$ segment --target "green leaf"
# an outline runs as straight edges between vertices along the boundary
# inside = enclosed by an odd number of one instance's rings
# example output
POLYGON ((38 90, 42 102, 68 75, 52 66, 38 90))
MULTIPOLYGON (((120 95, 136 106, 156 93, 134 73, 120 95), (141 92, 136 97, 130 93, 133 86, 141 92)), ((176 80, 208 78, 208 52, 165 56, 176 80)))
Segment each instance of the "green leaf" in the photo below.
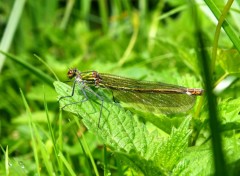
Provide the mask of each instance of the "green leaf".
POLYGON ((148 176, 152 176, 167 175, 167 172, 163 169, 165 168, 160 168, 155 165, 153 161, 149 160, 147 160, 143 158, 138 155, 130 154, 131 155, 118 152, 115 152, 114 154, 117 158, 118 159, 122 161, 129 166, 131 166, 131 168, 133 168, 137 171, 142 173, 143 175, 148 176))
POLYGON ((232 50, 219 50, 219 54, 218 59, 222 67, 225 71, 226 72, 231 74, 235 74, 239 75, 240 73, 240 61, 239 59, 240 55, 238 51, 236 50, 230 49, 232 50))
POLYGON ((232 99, 224 100, 219 103, 219 107, 221 118, 222 123, 221 128, 222 131, 229 131, 236 129, 236 130, 240 129, 240 114, 239 116, 240 108, 240 98, 236 98, 238 99, 232 99))
MULTIPOLYGON (((148 156, 149 150, 147 145, 153 142, 153 140, 155 137, 156 133, 149 133, 146 128, 144 124, 139 123, 133 116, 131 112, 126 110, 116 103, 112 103, 107 97, 104 97, 102 112, 100 118, 100 113, 101 101, 91 92, 86 89, 84 89, 89 100, 81 103, 81 102, 85 97, 80 93, 77 92, 80 91, 78 86, 76 86, 75 94, 73 97, 69 97, 61 99, 60 102, 61 107, 65 106, 64 110, 71 112, 78 115, 82 117, 82 121, 87 127, 90 130, 96 134, 103 139, 104 143, 112 147, 116 150, 121 151, 138 153, 142 156, 148 156)), ((54 85, 60 97, 65 96, 71 95, 72 89, 71 87, 61 82, 55 81, 54 85)), ((102 91, 96 91, 97 94, 102 96, 102 91)))
MULTIPOLYGON (((88 96, 89 100, 82 103, 76 103, 80 101, 84 98, 82 94, 78 92, 80 87, 76 87, 75 94, 73 97, 69 97, 61 99, 60 102, 61 107, 66 106, 64 110, 71 112, 78 115, 82 117, 82 122, 86 125, 88 129, 96 134, 103 140, 105 144, 112 148, 113 151, 118 152, 125 153, 125 157, 121 156, 126 163, 130 159, 134 163, 137 158, 131 155, 138 156, 139 160, 139 165, 140 161, 145 162, 146 167, 149 167, 148 160, 153 159, 154 154, 159 144, 159 138, 157 138, 158 133, 155 131, 149 133, 144 124, 140 123, 132 114, 130 111, 127 111, 118 104, 114 103, 105 97, 103 105, 102 114, 100 118, 100 103, 96 96, 92 93, 86 90, 86 95, 88 96), (101 122, 99 124, 99 117, 101 122), (72 104, 75 102, 76 104, 72 104)), ((64 83, 58 82, 53 82, 56 90, 60 96, 66 96, 71 94, 72 88, 64 83)), ((99 94, 103 92, 99 91, 95 92, 99 94)), ((156 168, 158 166, 151 166, 156 168)), ((143 170, 148 168, 142 168, 143 170)))
POLYGON ((189 149, 185 151, 183 159, 177 164, 173 170, 172 175, 189 175, 191 173, 190 175, 193 176, 197 176, 202 175, 202 176, 207 175, 212 175, 214 170, 213 159, 212 155, 212 151, 210 148, 210 146, 206 147, 194 147, 189 149))
POLYGON ((189 125, 191 118, 186 118, 182 123, 178 129, 173 128, 170 137, 166 139, 161 141, 161 145, 159 145, 159 147, 155 155, 155 158, 154 158, 156 165, 161 166, 165 166, 163 167, 167 168, 170 172, 174 167, 179 161, 183 156, 188 146, 188 137, 190 136, 191 132, 191 130, 189 130, 189 125))
MULTIPOLYGON (((187 148, 188 138, 192 131, 188 129, 191 118, 186 118, 178 129, 173 129, 169 138, 158 137, 158 132, 156 131, 149 133, 145 125, 141 123, 133 116, 131 112, 124 109, 119 104, 115 103, 105 96, 105 92, 98 90, 94 90, 94 92, 89 91, 89 87, 85 87, 82 91, 76 84, 74 96, 62 98, 60 100, 60 106, 65 108, 63 109, 82 117, 82 121, 87 127, 91 131, 98 135, 104 142, 107 145, 117 154, 117 156, 134 168, 140 171, 146 175, 147 173, 151 171, 152 175, 159 175, 159 173, 163 174, 166 172, 170 172, 178 162, 187 148), (97 98, 96 94, 99 96, 104 97, 102 112, 100 118, 100 109, 101 101, 97 98), (84 99, 84 95, 83 90, 86 94, 88 101, 80 102, 84 99)), ((71 87, 61 82, 55 81, 54 85, 58 94, 62 97, 71 95, 72 91, 71 87)))

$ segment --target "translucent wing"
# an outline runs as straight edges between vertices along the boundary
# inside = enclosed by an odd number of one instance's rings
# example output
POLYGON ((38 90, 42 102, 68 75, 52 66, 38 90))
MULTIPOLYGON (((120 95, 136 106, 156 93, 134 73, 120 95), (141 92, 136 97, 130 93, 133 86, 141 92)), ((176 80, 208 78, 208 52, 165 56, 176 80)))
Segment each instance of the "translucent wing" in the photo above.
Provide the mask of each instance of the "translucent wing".
POLYGON ((128 104, 132 107, 135 108, 140 111, 146 111, 159 114, 160 113, 168 114, 171 113, 175 113, 184 112, 190 109, 194 104, 195 100, 195 96, 193 96, 186 94, 166 94, 146 93, 133 92, 129 91, 126 92, 117 90, 113 90, 114 94, 114 98, 118 99, 120 101, 128 104))
POLYGON ((159 114, 160 113, 166 113, 164 114, 173 113, 184 112, 190 109, 194 104, 195 100, 195 96, 187 93, 187 88, 179 86, 168 84, 158 82, 140 81, 128 78, 121 77, 108 74, 100 74, 101 82, 100 87, 110 88, 113 92, 114 98, 122 102, 126 103, 132 107, 140 111, 146 111, 159 114))

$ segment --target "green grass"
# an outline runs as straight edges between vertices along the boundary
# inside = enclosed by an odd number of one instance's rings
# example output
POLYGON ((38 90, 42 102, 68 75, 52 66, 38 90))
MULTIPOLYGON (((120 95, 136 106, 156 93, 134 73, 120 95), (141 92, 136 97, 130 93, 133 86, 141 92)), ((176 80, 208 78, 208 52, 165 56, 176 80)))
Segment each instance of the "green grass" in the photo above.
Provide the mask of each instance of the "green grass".
POLYGON ((192 4, 185 1, 118 1, 66 1, 21 1, 23 9, 19 8, 13 10, 13 4, 7 1, 0 3, 0 28, 1 39, 0 52, 2 69, 0 83, 1 98, 0 105, 0 144, 1 148, 0 161, 0 175, 110 175, 179 175, 200 175, 221 174, 236 175, 239 171, 239 158, 240 143, 239 138, 240 120, 239 77, 240 73, 239 46, 240 41, 237 32, 239 28, 239 3, 230 1, 226 5, 221 1, 211 1, 205 0, 206 4, 197 4, 195 10, 192 4), (111 93, 103 89, 92 89, 104 97, 104 105, 100 119, 100 100, 88 92, 89 101, 70 105, 61 110, 64 105, 80 101, 84 97, 79 89, 73 97, 63 99, 58 103, 58 97, 70 95, 72 82, 66 84, 68 68, 77 67, 80 71, 93 70, 134 78, 141 80, 150 80, 206 89, 205 97, 197 99, 195 106, 188 112, 176 115, 165 115, 141 114, 120 103, 115 103, 112 99, 111 93), (15 21, 9 18, 10 13, 14 17, 15 21), (215 17, 219 18, 219 25, 217 22, 215 17), (212 89, 217 93, 212 95, 212 89), (221 86, 224 81, 226 86, 221 86))

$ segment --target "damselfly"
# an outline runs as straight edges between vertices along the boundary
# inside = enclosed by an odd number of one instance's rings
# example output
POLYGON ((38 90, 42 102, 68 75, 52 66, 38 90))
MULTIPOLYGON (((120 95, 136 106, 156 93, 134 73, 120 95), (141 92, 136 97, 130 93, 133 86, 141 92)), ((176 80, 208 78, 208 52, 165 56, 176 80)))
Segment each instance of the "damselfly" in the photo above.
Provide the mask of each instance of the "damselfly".
MULTIPOLYGON (((114 99, 117 99, 118 101, 126 103, 139 111, 143 111, 158 114, 164 113, 165 114, 174 113, 178 113, 188 111, 194 104, 196 97, 203 94, 204 90, 197 88, 188 88, 180 86, 158 82, 145 81, 141 81, 129 78, 122 77, 114 75, 103 73, 99 73, 96 71, 89 71, 81 72, 75 68, 69 70, 67 74, 69 79, 75 78, 73 85, 72 92, 70 96, 61 97, 60 100, 64 98, 71 97, 74 95, 76 85, 80 85, 82 91, 85 97, 85 98, 82 102, 88 100, 87 95, 85 91, 92 93, 101 101, 100 114, 100 118, 101 116, 104 100, 103 98, 91 89, 92 86, 110 89, 112 91, 114 99)), ((72 104, 80 103, 76 102, 72 104)))

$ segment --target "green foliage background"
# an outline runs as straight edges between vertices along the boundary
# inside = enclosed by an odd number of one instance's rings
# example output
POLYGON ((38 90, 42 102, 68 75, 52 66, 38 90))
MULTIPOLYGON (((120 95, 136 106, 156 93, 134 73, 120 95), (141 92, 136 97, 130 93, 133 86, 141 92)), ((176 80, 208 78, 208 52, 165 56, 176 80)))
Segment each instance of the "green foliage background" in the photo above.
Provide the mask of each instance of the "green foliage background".
POLYGON ((105 175, 109 174, 116 175, 210 175, 222 167, 227 169, 229 175, 236 175, 239 171, 239 149, 240 110, 239 87, 240 59, 239 22, 239 0, 233 3, 222 26, 224 30, 220 31, 216 49, 216 37, 217 21, 215 17, 220 18, 221 13, 227 8, 223 1, 197 1, 194 13, 192 7, 193 3, 186 1, 144 1, 111 1, 101 0, 97 1, 79 0, 59 1, 55 0, 29 1, 21 0, 17 1, 0 1, 0 32, 1 42, 0 49, 3 53, 0 58, 1 67, 0 88, 0 143, 1 147, 0 160, 0 175, 105 175), (67 80, 66 74, 69 68, 77 68, 81 71, 94 70, 133 78, 141 80, 150 80, 180 85, 187 87, 204 88, 203 70, 201 64, 201 60, 198 56, 199 47, 196 32, 195 13, 197 13, 204 41, 205 49, 211 59, 211 75, 217 96, 217 107, 220 124, 219 134, 222 140, 222 150, 225 160, 221 165, 214 165, 214 156, 212 150, 212 138, 205 98, 198 98, 196 104, 192 110, 183 114, 167 116, 163 115, 141 114, 112 101, 108 91, 93 89, 98 93, 105 96, 103 112, 99 125, 99 100, 93 95, 89 93, 89 101, 68 106, 62 111, 60 107, 82 99, 81 91, 75 93, 74 97, 65 99, 59 103, 57 98, 71 94, 71 87, 63 82, 67 80), (10 30, 17 26, 16 32, 10 30), (13 17, 13 23, 10 19, 10 13, 13 17), (6 43, 10 43, 9 51, 6 43), (19 4, 12 10, 15 3, 19 4))

